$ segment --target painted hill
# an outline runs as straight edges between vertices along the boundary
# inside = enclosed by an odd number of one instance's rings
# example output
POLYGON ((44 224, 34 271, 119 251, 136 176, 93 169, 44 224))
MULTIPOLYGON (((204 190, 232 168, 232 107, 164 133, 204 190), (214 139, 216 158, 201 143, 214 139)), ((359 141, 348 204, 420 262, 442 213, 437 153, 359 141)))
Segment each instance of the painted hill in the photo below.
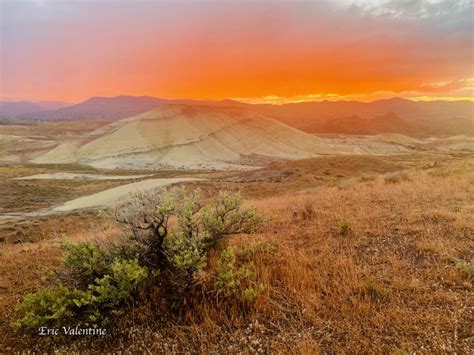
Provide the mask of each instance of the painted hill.
POLYGON ((215 107, 195 105, 164 105, 142 114, 111 123, 92 132, 73 139, 64 141, 46 153, 34 158, 33 163, 76 163, 89 165, 99 168, 155 169, 161 168, 208 169, 224 170, 229 169, 246 169, 267 164, 276 161, 301 159, 330 154, 396 154, 410 152, 404 145, 382 142, 373 142, 362 139, 319 138, 252 111, 233 107, 215 107))
POLYGON ((47 153, 35 159, 35 163, 68 163, 73 162, 105 168, 124 167, 132 168, 163 167, 198 168, 210 168, 223 169, 229 167, 245 165, 257 157, 280 159, 299 159, 314 156, 318 153, 328 153, 332 150, 323 144, 320 139, 273 120, 252 112, 235 108, 201 106, 167 105, 136 116, 115 122, 79 139, 63 143, 47 153))

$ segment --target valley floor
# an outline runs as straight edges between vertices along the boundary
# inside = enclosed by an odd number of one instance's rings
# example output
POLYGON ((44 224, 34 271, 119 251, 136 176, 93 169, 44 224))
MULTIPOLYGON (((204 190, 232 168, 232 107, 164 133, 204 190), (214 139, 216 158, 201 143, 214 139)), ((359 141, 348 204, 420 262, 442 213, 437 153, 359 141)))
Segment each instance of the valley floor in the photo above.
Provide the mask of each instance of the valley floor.
MULTIPOLYGON (((77 341, 55 337, 28 336, 14 332, 9 324, 15 319, 14 308, 25 294, 48 284, 48 270, 59 270, 62 252, 58 241, 64 238, 73 242, 97 238, 107 240, 115 239, 121 232, 102 215, 92 211, 81 211, 44 218, 25 218, 4 224, 2 232, 5 236, 0 253, 0 323, 0 350, 7 352, 15 350, 109 351, 195 353, 221 352, 234 353, 401 353, 471 353, 474 349, 473 333, 474 308, 472 264, 474 260, 474 155, 460 153, 432 155, 420 154, 386 157, 347 156, 323 157, 291 162, 276 163, 256 171, 233 173, 190 174, 207 180, 190 182, 189 187, 200 187, 211 196, 219 190, 238 190, 263 213, 264 222, 253 235, 234 235, 228 242, 236 245, 253 241, 271 241, 277 246, 274 260, 255 260, 258 275, 269 287, 252 309, 228 307, 205 300, 176 312, 160 308, 158 303, 135 305, 105 338, 83 338, 77 341)), ((52 169, 27 166, 0 170, 4 192, 26 187, 26 194, 32 187, 24 180, 10 180, 14 177, 44 173, 52 169), (7 169, 27 169, 19 174, 7 169)), ((21 204, 13 209, 24 213, 66 201, 66 196, 60 191, 34 202, 34 207, 21 204)), ((86 190, 88 194, 125 183, 114 181, 99 181, 86 190)), ((86 194, 84 185, 60 182, 69 186, 79 196, 86 194)), ((4 211, 15 203, 15 197, 6 196, 0 204, 4 211)), ((42 182, 50 192, 59 186, 42 182)), ((214 263, 217 256, 211 256, 209 263, 214 263)))

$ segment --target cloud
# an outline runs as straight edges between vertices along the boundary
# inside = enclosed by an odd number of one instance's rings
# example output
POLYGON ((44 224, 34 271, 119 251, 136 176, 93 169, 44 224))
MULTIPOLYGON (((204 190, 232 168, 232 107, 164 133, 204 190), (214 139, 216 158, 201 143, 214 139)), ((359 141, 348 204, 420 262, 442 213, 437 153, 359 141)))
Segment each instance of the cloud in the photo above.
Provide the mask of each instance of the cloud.
POLYGON ((0 2, 2 54, 0 60, 1 96, 46 99, 80 100, 92 96, 107 96, 124 94, 213 99, 233 97, 272 100, 308 100, 323 99, 332 95, 339 97, 378 97, 381 92, 395 94, 421 91, 423 95, 462 91, 463 80, 473 77, 472 13, 465 10, 472 8, 472 1, 385 0, 323 1, 178 1, 77 1, 48 1, 39 7, 28 1, 0 2))
POLYGON ((419 86, 416 91, 424 93, 445 93, 457 90, 466 88, 473 85, 468 81, 471 79, 465 79, 461 80, 455 80, 451 81, 437 82, 429 84, 419 86))
POLYGON ((367 15, 411 19, 430 18, 451 15, 455 15, 472 9, 473 5, 472 0, 387 0, 356 0, 342 3, 347 6, 359 9, 362 12, 367 15))

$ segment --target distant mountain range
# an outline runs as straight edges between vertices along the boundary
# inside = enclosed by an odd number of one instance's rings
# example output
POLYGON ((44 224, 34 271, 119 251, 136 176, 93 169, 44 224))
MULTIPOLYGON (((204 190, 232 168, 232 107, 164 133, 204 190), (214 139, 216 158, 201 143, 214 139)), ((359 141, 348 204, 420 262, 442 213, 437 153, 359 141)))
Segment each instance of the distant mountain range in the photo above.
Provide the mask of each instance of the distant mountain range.
POLYGON ((399 98, 393 98, 391 99, 381 100, 370 102, 344 101, 328 101, 287 104, 278 106, 272 105, 261 105, 267 113, 284 122, 289 121, 301 127, 307 124, 312 125, 314 121, 331 119, 355 115, 361 118, 372 118, 390 113, 394 113, 401 118, 409 120, 440 119, 462 118, 467 119, 473 119, 474 115, 474 102, 470 101, 415 101, 399 98))
POLYGON ((42 101, 38 102, 22 101, 0 101, 0 124, 32 124, 35 120, 33 117, 38 113, 48 111, 52 111, 71 105, 70 103, 53 101, 42 101))
POLYGON ((29 102, 31 101, 0 101, 0 116, 20 116, 33 113, 50 110, 54 110, 71 105, 69 103, 53 101, 29 102))
POLYGON ((45 106, 29 102, 5 103, 0 102, 0 123, 12 123, 30 123, 36 121, 83 120, 95 120, 114 121, 137 115, 166 104, 197 105, 244 108, 274 119, 309 133, 373 134, 384 133, 398 133, 419 136, 465 134, 474 135, 474 101, 440 101, 420 102, 399 98, 369 102, 343 101, 332 102, 328 101, 286 104, 282 105, 258 104, 253 105, 230 100, 213 101, 191 100, 169 100, 146 96, 118 96, 116 97, 94 97, 77 104, 49 109, 45 106))
MULTIPOLYGON (((361 118, 360 116, 356 115, 328 118, 313 120, 308 119, 298 122, 293 122, 293 126, 309 133, 322 134, 341 134, 364 135, 371 135, 383 133, 397 133, 413 137, 448 136, 463 134, 470 135, 474 135, 474 124, 472 119, 460 117, 450 117, 442 118, 434 116, 424 115, 420 119, 408 118, 400 118, 407 115, 390 112, 378 116, 361 118)), ((284 120, 288 124, 292 124, 284 120)))
POLYGON ((168 102, 168 100, 145 96, 136 97, 128 96, 120 96, 116 97, 93 97, 81 103, 54 110, 49 110, 27 115, 24 117, 50 121, 59 120, 66 120, 83 119, 112 121, 119 120, 123 118, 130 117, 150 110, 168 102))

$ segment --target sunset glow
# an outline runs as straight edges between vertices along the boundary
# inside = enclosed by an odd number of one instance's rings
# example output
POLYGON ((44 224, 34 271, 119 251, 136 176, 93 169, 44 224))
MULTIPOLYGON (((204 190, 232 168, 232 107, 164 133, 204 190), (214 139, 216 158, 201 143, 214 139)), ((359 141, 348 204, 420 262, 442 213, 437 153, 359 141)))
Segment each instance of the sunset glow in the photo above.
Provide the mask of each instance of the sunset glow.
POLYGON ((419 0, 398 9, 397 2, 361 0, 298 2, 244 1, 201 2, 175 1, 102 1, 90 2, 45 0, 41 1, 1 1, 1 14, 0 97, 4 99, 55 100, 77 102, 92 96, 147 95, 167 98, 220 99, 230 98, 251 103, 279 103, 330 100, 355 100, 366 101, 397 96, 417 100, 473 100, 474 87, 472 1, 419 0))

